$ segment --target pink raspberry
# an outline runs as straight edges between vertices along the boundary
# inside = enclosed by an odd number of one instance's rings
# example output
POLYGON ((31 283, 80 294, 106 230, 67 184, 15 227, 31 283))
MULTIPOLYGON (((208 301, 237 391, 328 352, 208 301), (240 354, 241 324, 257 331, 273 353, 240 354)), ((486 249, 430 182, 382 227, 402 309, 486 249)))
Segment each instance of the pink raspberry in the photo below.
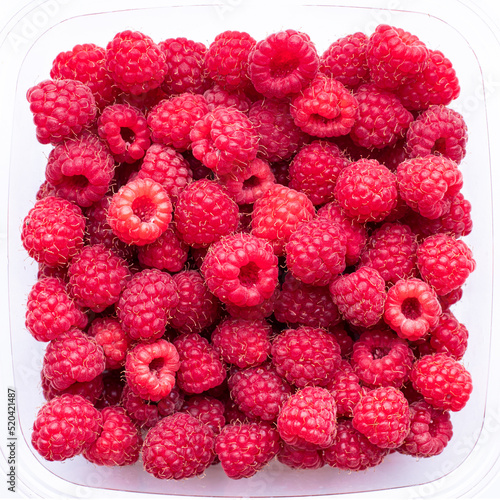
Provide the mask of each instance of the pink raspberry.
POLYGON ((338 367, 333 374, 326 387, 331 393, 335 399, 337 410, 337 416, 352 417, 354 409, 363 394, 363 389, 359 378, 347 360, 342 359, 338 367))
POLYGON ((101 346, 104 352, 106 360, 106 369, 110 370, 119 369, 124 365, 127 352, 131 343, 129 338, 121 326, 120 322, 115 317, 96 317, 90 325, 87 333, 96 340, 97 344, 101 346))
POLYGON ((246 114, 247 114, 251 106, 251 102, 249 98, 242 89, 231 90, 227 90, 218 84, 214 84, 213 86, 206 90, 203 94, 209 110, 210 112, 219 107, 232 107, 246 114))
POLYGON ((221 431, 225 424, 225 414, 224 416, 225 406, 219 399, 209 396, 200 395, 196 396, 191 396, 185 400, 181 410, 198 419, 204 424, 210 427, 216 436, 221 431))
POLYGON ((293 469, 303 469, 312 470, 322 468, 325 464, 322 450, 305 450, 293 447, 283 442, 281 448, 277 456, 277 460, 281 463, 293 469))

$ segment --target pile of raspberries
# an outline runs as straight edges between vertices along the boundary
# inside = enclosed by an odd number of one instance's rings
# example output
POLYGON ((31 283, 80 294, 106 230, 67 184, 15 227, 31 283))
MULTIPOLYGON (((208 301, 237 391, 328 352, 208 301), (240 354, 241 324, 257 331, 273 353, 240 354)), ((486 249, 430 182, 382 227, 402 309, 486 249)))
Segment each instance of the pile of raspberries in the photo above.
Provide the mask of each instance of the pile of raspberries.
POLYGON ((380 24, 370 36, 357 32, 334 41, 321 56, 307 34, 291 29, 273 33, 258 42, 245 32, 221 32, 208 47, 183 37, 157 43, 140 32, 122 31, 104 48, 87 43, 56 55, 49 78, 27 91, 39 143, 52 145, 37 200, 22 224, 22 245, 39 266, 38 279, 27 297, 26 328, 36 340, 46 344, 40 383, 46 401, 35 418, 31 439, 34 449, 47 461, 61 461, 80 455, 97 466, 124 466, 141 460, 145 470, 159 479, 181 479, 199 475, 216 463, 231 479, 249 478, 275 459, 293 469, 315 469, 326 466, 355 472, 379 465, 391 451, 422 458, 440 454, 453 436, 450 414, 464 408, 472 391, 471 376, 461 361, 467 347, 468 332, 451 311, 476 263, 463 237, 472 232, 471 205, 462 193, 463 179, 459 166, 466 152, 467 128, 462 116, 448 106, 461 92, 451 61, 403 29, 380 24))

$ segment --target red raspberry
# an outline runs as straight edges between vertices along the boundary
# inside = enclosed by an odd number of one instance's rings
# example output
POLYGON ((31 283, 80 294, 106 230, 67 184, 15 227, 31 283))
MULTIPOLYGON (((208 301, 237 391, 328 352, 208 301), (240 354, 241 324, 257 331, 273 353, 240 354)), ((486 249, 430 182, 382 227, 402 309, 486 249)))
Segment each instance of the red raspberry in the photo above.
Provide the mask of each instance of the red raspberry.
POLYGON ((249 56, 249 75, 255 89, 266 97, 275 97, 281 99, 301 91, 315 76, 319 67, 319 57, 313 43, 307 34, 291 29, 287 29, 270 35, 257 43, 249 56))
POLYGON ((249 55, 256 43, 255 39, 245 32, 233 31, 226 31, 217 35, 209 47, 205 59, 205 66, 206 72, 209 78, 216 83, 229 90, 248 87, 250 84, 248 73, 248 59, 249 55))
POLYGON ((467 127, 461 114, 443 105, 433 105, 419 115, 409 127, 407 134, 407 149, 411 158, 433 154, 438 154, 450 159, 459 164, 466 154, 466 147, 468 136, 467 127))
POLYGON ((234 318, 240 318, 252 321, 259 320, 270 317, 273 313, 278 299, 279 291, 278 286, 274 291, 270 298, 262 300, 264 301, 256 306, 242 307, 231 304, 225 304, 225 308, 229 315, 234 318))
POLYGON ((291 273, 286 273, 279 296, 276 302, 274 314, 277 320, 293 327, 299 325, 322 328, 327 328, 336 324, 341 320, 340 315, 327 286, 321 287, 308 285, 295 278, 291 273))
POLYGON ((384 280, 389 283, 394 283, 400 279, 404 279, 416 276, 416 253, 418 245, 415 236, 409 226, 396 222, 394 223, 386 223, 372 232, 360 256, 359 267, 370 267, 377 270, 384 280))
POLYGON ((125 243, 141 246, 154 242, 167 228, 172 219, 172 203, 165 189, 158 183, 148 178, 131 181, 121 187, 111 200, 108 211, 108 222, 115 234, 125 243))
POLYGON ((344 320, 352 325, 367 328, 376 325, 383 315, 386 298, 385 281, 376 270, 369 267, 363 267, 351 273, 343 275, 331 282, 329 286, 334 302, 337 306, 344 320))
POLYGON ((358 103, 358 116, 350 132, 350 136, 355 145, 367 148, 375 148, 379 149, 394 145, 398 140, 402 138, 408 128, 413 121, 413 116, 402 104, 397 97, 391 92, 380 89, 372 84, 364 84, 357 89, 355 96, 358 103))
POLYGON ((133 107, 140 111, 145 117, 150 110, 162 100, 168 98, 168 95, 159 87, 138 95, 134 95, 129 93, 123 92, 119 94, 114 104, 124 104, 133 107))
POLYGON ((303 145, 291 162, 289 170, 290 181, 289 187, 297 190, 306 194, 314 205, 320 205, 330 201, 334 198, 334 188, 339 174, 349 163, 342 153, 338 146, 324 140, 315 140, 309 144, 303 145))
POLYGON ((399 28, 381 24, 370 37, 367 44, 367 59, 371 80, 381 88, 393 89, 422 72, 426 66, 429 52, 424 43, 415 36, 399 28))
POLYGON ((147 125, 146 119, 142 112, 137 108, 127 104, 113 104, 105 108, 97 121, 99 137, 107 143, 113 155, 118 162, 132 163, 144 157, 146 151, 150 145, 150 131, 147 125))
POLYGON ((449 212, 445 214, 439 219, 440 223, 440 228, 438 232, 441 232, 449 234, 458 238, 465 236, 471 233, 473 225, 471 217, 471 203, 465 199, 462 193, 458 193, 454 198, 452 198, 449 212))
POLYGON ((52 399, 40 409, 34 422, 31 438, 31 442, 36 451, 45 459, 49 461, 62 461, 80 454, 97 439, 102 423, 102 418, 99 411, 88 401, 81 396, 65 394, 52 399))
POLYGON ((243 90, 239 89, 235 90, 227 90, 219 85, 215 84, 207 90, 203 93, 209 112, 219 107, 232 107, 246 114, 247 114, 251 106, 251 102, 243 90))
POLYGON ((130 345, 130 340, 122 328, 120 323, 116 318, 110 317, 97 317, 92 322, 87 333, 89 336, 94 337, 98 345, 102 346, 106 360, 106 370, 120 369, 124 365, 127 352, 130 345))
POLYGON ((173 309, 178 305, 179 297, 175 284, 170 274, 154 269, 147 269, 133 275, 126 285, 116 306, 117 314, 123 328, 133 340, 157 340, 164 334, 164 330, 170 319, 173 309))
POLYGON ((341 360, 340 347, 333 336, 323 329, 302 326, 296 329, 288 329, 283 331, 274 339, 271 349, 272 361, 278 374, 286 379, 289 383, 299 387, 310 385, 325 386, 339 365, 341 360))
POLYGON ((323 54, 320 61, 320 71, 330 77, 334 78, 347 87, 354 89, 369 80, 369 70, 366 55, 366 50, 368 38, 364 33, 357 32, 339 39, 331 44, 323 54))
POLYGON ((205 338, 196 333, 179 335, 173 342, 179 354, 180 362, 180 367, 177 373, 177 383, 180 389, 189 394, 199 394, 222 384, 226 377, 226 370, 220 359, 217 351, 205 338))
POLYGON ((449 312, 449 308, 453 305, 457 303, 461 299, 463 295, 463 291, 462 287, 460 287, 455 289, 447 294, 443 295, 439 295, 438 298, 442 307, 443 312, 449 312))
POLYGON ((299 390, 286 401, 281 410, 277 422, 277 429, 284 442, 295 447, 309 450, 326 448, 332 445, 337 430, 336 419, 336 403, 331 394, 326 388, 310 386, 299 390))
POLYGON ((222 237, 235 231, 238 224, 238 206, 224 191, 217 182, 206 179, 191 182, 179 195, 174 215, 176 228, 184 242, 195 248, 206 247, 217 241, 222 237))
POLYGON ((145 471, 160 479, 183 479, 201 475, 213 461, 215 440, 213 431, 209 426, 202 423, 196 418, 186 413, 177 413, 163 419, 154 427, 148 431, 142 449, 142 454, 145 471))
POLYGON ((379 329, 374 329, 363 332, 358 340, 354 342, 351 363, 355 372, 363 383, 370 387, 385 386, 391 386, 399 388, 408 380, 414 359, 413 354, 407 342, 391 331, 379 329))
POLYGON ((247 233, 238 233, 225 237, 215 244, 211 246, 201 266, 201 270, 210 291, 223 302, 233 304, 241 307, 250 306, 256 306, 272 296, 278 282, 278 260, 267 241, 247 233))
POLYGON ((387 298, 385 303, 384 320, 401 338, 413 341, 417 340, 423 337, 428 331, 436 326, 442 311, 440 303, 434 290, 425 282, 417 278, 410 278, 397 281, 387 292, 387 298))
POLYGON ((258 136, 252 124, 246 115, 234 108, 228 107, 218 107, 204 116, 195 123, 190 132, 191 148, 195 157, 218 175, 228 174, 237 167, 246 165, 256 157, 258 149, 258 136))
POLYGON ((385 219, 397 204, 397 193, 396 176, 386 167, 380 164, 375 160, 362 159, 349 165, 340 172, 334 190, 335 197, 340 205, 345 211, 347 215, 361 223, 368 222, 379 222, 385 219))
POLYGON ((90 126, 96 117, 97 109, 93 94, 88 86, 76 80, 66 79, 59 80, 44 80, 27 91, 27 97, 36 127, 36 137, 41 144, 55 144, 62 142, 65 138, 79 134, 84 128, 90 126))
POLYGON ((353 427, 368 438, 371 443, 382 448, 393 449, 399 447, 404 441, 409 432, 410 424, 410 415, 408 402, 401 391, 391 386, 372 389, 361 398, 354 410, 353 422, 353 427))
POLYGON ((457 361, 445 353, 438 353, 424 356, 415 362, 411 374, 411 381, 415 389, 423 396, 424 400, 435 408, 444 410, 459 411, 464 408, 468 401, 473 388, 471 376, 467 369, 457 361))
POLYGON ((427 237, 419 246, 417 253, 417 265, 422 277, 427 283, 433 287, 438 295, 445 295, 462 286, 476 266, 476 262, 473 258, 472 252, 465 242, 458 240, 451 236, 442 233, 427 237))
POLYGON ((124 382, 121 378, 122 374, 121 370, 109 370, 102 373, 102 390, 98 399, 95 403, 95 408, 102 409, 108 406, 115 406, 119 405, 122 406, 122 395, 124 387, 124 382))
POLYGON ((325 465, 322 450, 306 450, 295 448, 283 442, 276 459, 281 463, 293 469, 303 469, 312 470, 321 468, 325 465))
POLYGON ((49 196, 36 202, 34 206, 28 213, 23 222, 21 237, 22 243, 31 258, 52 267, 57 267, 68 263, 73 256, 77 254, 82 246, 85 227, 85 220, 80 207, 64 199, 53 196, 49 196))
POLYGON ((333 374, 326 387, 332 394, 336 402, 337 412, 338 416, 352 417, 354 409, 363 394, 363 390, 360 384, 360 379, 351 366, 348 360, 342 359, 337 369, 333 374))
POLYGON ((225 406, 223 402, 211 396, 205 396, 192 396, 186 399, 182 407, 182 411, 189 413, 192 416, 199 419, 204 424, 210 427, 216 436, 221 431, 225 424, 225 406))
POLYGON ((116 406, 112 406, 103 409, 101 412, 102 420, 102 428, 96 440, 83 452, 83 456, 88 460, 96 465, 109 466, 123 466, 133 464, 138 461, 142 440, 141 434, 123 408, 116 406))
POLYGON ((52 387, 48 379, 44 375, 42 370, 41 375, 41 384, 43 395, 46 401, 48 401, 58 396, 65 394, 78 395, 84 398, 94 405, 100 399, 101 399, 104 388, 103 377, 103 373, 91 380, 86 382, 75 382, 63 390, 57 390, 52 387))
POLYGON ((338 275, 343 272, 346 266, 345 260, 346 248, 346 235, 338 224, 325 218, 318 218, 301 224, 291 235, 285 247, 287 268, 293 275, 304 283, 316 286, 326 286, 338 275))
POLYGON ((114 159, 103 142, 93 135, 88 133, 83 133, 78 137, 67 139, 55 146, 49 155, 45 173, 47 181, 55 188, 54 194, 73 202, 82 207, 87 207, 100 200, 107 192, 114 173, 114 159))
POLYGON ((165 77, 165 66, 166 60, 164 52, 155 44, 151 38, 137 31, 126 30, 116 34, 106 47, 106 66, 117 86, 122 90, 133 95, 139 95, 160 87, 165 77))
POLYGON ((335 338, 340 346, 342 358, 349 359, 352 353, 353 339, 348 331, 344 322, 340 321, 338 324, 331 326, 328 330, 335 338))
POLYGON ((152 141, 173 147, 178 151, 186 151, 191 145, 190 132, 196 122, 204 117, 208 112, 208 106, 203 96, 199 94, 183 93, 185 94, 175 95, 167 99, 160 101, 148 114, 147 121, 152 133, 152 141))
POLYGON ((358 104, 356 99, 343 84, 331 77, 318 73, 314 79, 296 96, 292 100, 290 111, 295 123, 305 132, 316 137, 338 137, 349 133, 358 116, 358 104))
POLYGON ((277 454, 280 448, 279 437, 278 433, 270 424, 263 422, 255 422, 251 423, 244 423, 230 424, 225 426, 216 438, 215 446, 215 450, 220 461, 223 469, 227 476, 232 479, 238 479, 251 477, 268 464, 277 454))
POLYGON ((262 364, 267 358, 270 352, 271 347, 270 338, 272 331, 271 326, 264 320, 250 320, 239 318, 226 318, 217 325, 211 336, 212 343, 219 351, 223 359, 228 363, 233 364, 241 368, 245 368, 262 364))
POLYGON ((77 328, 73 327, 59 336, 48 344, 45 353, 43 361, 43 374, 54 389, 59 390, 64 390, 75 382, 87 382, 92 380, 104 371, 105 367, 105 356, 103 350, 95 340, 77 328))
POLYGON ((64 283, 58 278, 47 277, 39 280, 34 284, 30 291, 27 299, 25 325, 28 330, 37 341, 44 342, 48 342, 56 338, 73 327, 85 328, 87 321, 87 317, 76 305, 67 293, 64 283))

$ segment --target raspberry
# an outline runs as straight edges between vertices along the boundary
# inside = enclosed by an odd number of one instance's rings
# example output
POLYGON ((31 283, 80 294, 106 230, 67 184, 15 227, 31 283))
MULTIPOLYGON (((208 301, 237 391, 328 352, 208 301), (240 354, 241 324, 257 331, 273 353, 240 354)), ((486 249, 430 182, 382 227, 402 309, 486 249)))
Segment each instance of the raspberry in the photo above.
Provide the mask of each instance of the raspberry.
POLYGON ((443 295, 439 295, 438 298, 442 307, 443 312, 447 312, 451 306, 455 304, 460 301, 463 295, 463 291, 462 287, 460 287, 455 289, 447 294, 443 295))
POLYGON ((459 411, 464 408, 468 401, 473 388, 471 376, 467 369, 456 360, 444 353, 438 353, 424 356, 415 362, 410 377, 412 383, 415 389, 423 396, 424 400, 435 408, 444 410, 459 411))
POLYGON ((43 361, 43 374, 54 389, 59 390, 64 390, 75 382, 87 382, 92 380, 104 371, 105 365, 105 356, 103 350, 95 340, 77 328, 73 327, 59 336, 48 344, 45 353, 43 361))
POLYGON ((315 449, 323 449, 332 445, 337 430, 336 419, 336 404, 330 392, 324 388, 311 386, 300 389, 286 401, 281 410, 277 422, 277 428, 281 437, 286 444, 299 448, 310 450, 315 449))
POLYGON ((409 127, 407 134, 407 149, 411 158, 433 154, 438 154, 450 159, 459 164, 466 154, 466 147, 468 136, 466 124, 461 114, 451 109, 441 105, 433 105, 419 115, 409 127))
POLYGON ((322 55, 320 62, 320 71, 327 76, 335 79, 347 87, 354 89, 369 80, 369 70, 366 55, 366 50, 368 38, 364 33, 357 32, 339 39, 331 44, 322 55))
POLYGON ((30 290, 27 301, 25 324, 31 334, 37 341, 44 342, 48 342, 56 338, 73 327, 85 328, 87 322, 87 318, 83 312, 78 308, 67 292, 63 282, 57 278, 48 277, 39 279, 30 290))
POLYGON ((124 365, 126 355, 130 345, 130 340, 122 328, 120 323, 116 318, 110 317, 98 317, 93 320, 89 328, 88 335, 95 338, 97 344, 101 346, 104 352, 106 360, 106 369, 119 369, 124 365))
POLYGON ((417 278, 398 280, 388 291, 385 305, 384 318, 385 322, 402 338, 414 341, 423 337, 428 331, 436 326, 442 311, 438 298, 432 288, 425 282, 417 278))
POLYGON ((87 207, 100 200, 107 192, 114 173, 114 159, 103 142, 93 135, 88 133, 82 133, 79 137, 67 139, 56 145, 49 155, 45 173, 47 181, 55 188, 54 194, 73 202, 82 207, 87 207))
POLYGON ((147 122, 145 117, 141 111, 137 108, 127 104, 113 104, 105 108, 97 121, 99 137, 106 142, 116 161, 121 162, 131 163, 144 157, 146 151, 150 145, 150 131, 147 126, 147 122))
POLYGON ((476 263, 472 256, 472 252, 465 242, 458 240, 451 236, 440 233, 429 237, 423 240, 417 251, 417 265, 423 280, 433 287, 438 295, 445 295, 462 286, 465 282, 470 274, 476 268, 476 263))
POLYGON ((68 263, 73 256, 77 254, 82 246, 85 227, 85 219, 80 208, 76 205, 64 199, 53 196, 49 196, 36 202, 23 221, 21 236, 22 243, 29 256, 38 262, 54 267, 60 266, 68 263))
POLYGON ((392 449, 399 447, 403 442, 409 432, 410 424, 410 416, 409 405, 403 394, 399 389, 389 386, 372 389, 361 398, 354 410, 353 422, 353 427, 368 438, 371 443, 381 448, 392 449))
POLYGON ((256 157, 258 149, 258 136, 252 124, 246 115, 234 108, 228 107, 218 107, 204 116, 195 123, 190 132, 191 148, 195 157, 218 175, 228 174, 238 166, 246 165, 256 157))
POLYGON ((126 30, 116 34, 106 47, 106 66, 117 86, 123 91, 135 95, 143 94, 160 86, 165 78, 165 68, 166 58, 162 50, 155 44, 151 38, 137 31, 126 30))
POLYGON ((256 422, 252 423, 227 424, 216 438, 215 446, 215 450, 220 461, 223 469, 227 476, 232 479, 238 479, 252 477, 275 457, 280 448, 278 432, 269 424, 264 422, 256 422))
POLYGON ((149 113, 147 119, 148 124, 151 130, 152 141, 173 147, 178 151, 186 151, 191 145, 190 132, 196 122, 204 117, 208 112, 208 106, 203 96, 199 94, 183 93, 161 101, 149 113))
POLYGON ((75 382, 68 387, 62 390, 55 389, 51 386, 49 380, 44 375, 42 370, 41 375, 41 386, 44 397, 46 401, 49 401, 55 397, 65 394, 78 395, 83 397, 91 403, 95 405, 96 401, 101 398, 104 389, 103 374, 98 375, 92 380, 85 382, 75 382))
POLYGON ((167 193, 161 185, 149 178, 133 180, 121 187, 111 200, 108 211, 108 222, 115 234, 125 243, 141 246, 154 242, 167 228, 172 219, 172 203, 167 193))
POLYGON ((283 254, 285 245, 288 241, 291 235, 301 223, 312 219, 315 214, 314 207, 306 195, 288 187, 277 184, 272 187, 260 198, 254 203, 254 207, 251 224, 252 228, 252 232, 255 236, 269 240, 277 256, 283 254))
POLYGON ((278 259, 274 254, 270 245, 264 240, 250 234, 242 233, 237 233, 225 237, 215 244, 211 246, 201 266, 201 270, 210 291, 223 302, 233 304, 241 307, 250 306, 256 306, 272 296, 278 282, 278 259))
POLYGON ((89 461, 97 465, 110 466, 123 466, 132 464, 137 462, 139 458, 139 454, 142 443, 142 438, 138 430, 123 408, 116 406, 112 406, 103 409, 101 412, 102 420, 102 428, 96 440, 92 443, 88 449, 84 450, 83 455, 89 461))
POLYGON ((295 448, 287 444, 283 443, 276 459, 281 463, 293 469, 312 469, 310 470, 318 469, 324 466, 325 462, 323 458, 322 450, 306 450, 295 448))
POLYGON ((385 219, 397 203, 397 195, 396 176, 386 167, 380 164, 375 160, 362 159, 349 165, 340 172, 334 190, 335 197, 340 205, 345 211, 347 215, 361 223, 368 222, 379 222, 385 219))
POLYGON ((95 408, 102 409, 108 406, 114 406, 118 405, 122 406, 122 395, 124 386, 124 382, 121 377, 122 373, 121 370, 109 370, 102 373, 102 389, 99 398, 95 403, 95 408))
POLYGON ((349 359, 352 353, 353 339, 350 334, 346 328, 345 324, 340 320, 339 323, 332 326, 327 330, 333 335, 340 347, 342 358, 349 359))
POLYGON ((279 291, 278 286, 274 291, 270 298, 262 300, 263 302, 255 306, 242 307, 231 304, 225 304, 225 308, 229 315, 234 318, 240 318, 252 321, 259 320, 270 317, 273 313, 278 299, 279 291))
POLYGON ((441 225, 439 232, 447 233, 458 238, 465 236, 471 233, 473 225, 471 217, 471 205, 469 201, 465 199, 462 193, 459 193, 451 200, 451 204, 449 212, 443 215, 439 220, 441 225))
POLYGON ((205 61, 205 69, 209 78, 216 83, 229 90, 248 87, 250 83, 248 75, 248 57, 257 42, 248 33, 236 31, 226 31, 217 35, 209 47, 206 54, 205 61))
POLYGON ((225 424, 225 418, 224 414, 225 406, 220 400, 210 396, 205 396, 192 396, 186 399, 182 407, 182 411, 189 413, 192 416, 199 419, 204 424, 210 427, 216 436, 221 431, 225 424))
POLYGON ((394 145, 398 140, 402 138, 413 120, 412 114, 407 111, 394 93, 377 88, 374 84, 364 84, 357 89, 355 96, 358 103, 358 116, 350 132, 350 136, 355 145, 367 148, 375 148, 379 149, 394 145))
POLYGON ((408 380, 413 361, 413 354, 407 342, 391 331, 379 329, 372 329, 362 333, 360 337, 353 345, 351 363, 355 372, 363 383, 371 387, 384 386, 391 386, 399 388, 408 380))
POLYGON ((326 387, 331 393, 335 399, 338 416, 352 417, 355 406, 359 401, 363 393, 359 378, 347 360, 342 359, 338 367, 334 372, 326 387))
POLYGON ((334 337, 325 330, 319 328, 303 327, 284 330, 274 339, 271 349, 272 361, 278 374, 286 379, 289 383, 299 387, 310 385, 325 386, 339 365, 341 360, 340 348, 334 337))
POLYGON ((394 283, 400 279, 404 279, 416 276, 416 258, 417 244, 416 237, 409 226, 397 222, 395 223, 386 223, 372 232, 360 256, 359 263, 361 267, 367 266, 377 270, 384 280, 389 283, 394 283))
POLYGON ((223 360, 240 368, 245 368, 262 364, 269 355, 271 347, 270 338, 272 331, 271 326, 264 320, 250 320, 239 318, 226 318, 217 325, 211 336, 212 343, 219 351, 223 360))
POLYGON ((243 90, 239 89, 235 90, 227 90, 219 85, 215 84, 207 90, 203 93, 209 112, 219 107, 233 107, 247 115, 252 103, 243 90))
POLYGON ((285 247, 287 268, 293 275, 304 283, 316 286, 325 286, 345 269, 346 237, 341 227, 333 221, 323 218, 318 218, 301 224, 291 235, 285 247))
POLYGON ((45 459, 49 461, 62 461, 80 454, 97 439, 102 423, 102 418, 99 411, 94 408, 92 404, 81 396, 65 394, 52 399, 40 408, 34 421, 31 442, 36 451, 45 459))
POLYGON ((357 119, 358 111, 358 104, 356 99, 343 84, 331 77, 330 78, 319 72, 314 79, 296 96, 292 100, 290 111, 295 123, 305 132, 316 137, 336 137, 348 134, 357 119))
POLYGON ((180 362, 180 367, 177 373, 177 383, 180 389, 189 394, 199 394, 222 384, 226 377, 226 371, 224 366, 219 357, 218 353, 212 345, 203 337, 196 333, 179 335, 173 342, 179 354, 180 362))
POLYGON ((249 75, 255 89, 266 97, 275 97, 281 99, 301 91, 315 76, 319 67, 319 58, 314 45, 307 34, 290 29, 272 34, 257 43, 249 56, 249 75))
POLYGON ((174 216, 176 228, 184 242, 195 248, 206 247, 217 241, 222 237, 235 231, 238 223, 238 206, 214 180, 202 179, 191 183, 179 194, 174 216))
POLYGON ((340 420, 337 426, 337 434, 332 445, 323 451, 324 460, 327 464, 340 470, 359 471, 374 467, 380 464, 388 453, 388 450, 371 443, 367 437, 354 428, 351 420, 340 420))
POLYGON ((329 286, 334 302, 337 306, 344 320, 352 325, 367 328, 375 325, 381 319, 384 312, 384 306, 386 298, 385 281, 376 270, 369 267, 363 267, 351 273, 343 275, 331 282, 329 286))
POLYGON ((163 419, 154 427, 148 431, 142 449, 142 454, 145 471, 160 479, 183 479, 201 475, 213 461, 215 440, 213 431, 209 426, 202 423, 196 418, 186 413, 177 413, 163 419))
POLYGON ((36 138, 42 144, 55 144, 62 142, 65 138, 79 134, 83 129, 91 125, 96 116, 97 108, 93 94, 88 86, 76 80, 67 79, 59 80, 44 80, 28 90, 26 96, 33 114, 33 120, 36 127, 36 138))
POLYGON ((170 274, 154 269, 147 269, 135 274, 127 283, 116 306, 117 314, 123 328, 132 340, 156 340, 162 336, 171 316, 173 309, 178 305, 179 297, 175 284, 170 274))
POLYGON ((416 36, 399 28, 381 24, 369 38, 366 49, 368 66, 371 80, 381 88, 393 89, 422 72, 426 66, 429 52, 424 43, 419 40, 416 36))

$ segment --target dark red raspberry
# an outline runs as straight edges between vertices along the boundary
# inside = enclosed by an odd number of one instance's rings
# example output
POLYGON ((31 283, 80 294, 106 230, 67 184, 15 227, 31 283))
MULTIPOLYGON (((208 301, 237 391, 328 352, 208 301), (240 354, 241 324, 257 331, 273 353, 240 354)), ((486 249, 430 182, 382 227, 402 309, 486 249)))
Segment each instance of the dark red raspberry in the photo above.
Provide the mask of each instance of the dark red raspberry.
POLYGON ((182 407, 182 411, 189 413, 192 416, 200 420, 204 424, 210 427, 216 436, 221 431, 225 424, 225 406, 223 402, 214 397, 206 395, 201 395, 199 396, 192 396, 186 399, 182 407))
POLYGON ((248 117, 242 112, 230 107, 218 107, 197 121, 192 128, 190 134, 191 146, 194 156, 218 175, 228 174, 237 167, 246 165, 257 156, 259 137, 248 117))
POLYGON ((57 144, 67 138, 78 134, 85 128, 91 125, 96 116, 97 109, 94 97, 90 88, 77 80, 67 79, 60 80, 44 80, 27 91, 27 97, 36 127, 36 137, 41 144, 57 144))
POLYGON ((463 240, 458 240, 451 236, 440 233, 425 239, 419 246, 417 253, 417 265, 422 277, 428 284, 432 286, 438 295, 445 295, 462 286, 476 267, 476 263, 473 257, 471 250, 463 240))
POLYGON ((142 449, 142 456, 145 470, 159 479, 183 479, 201 475, 213 461, 215 440, 213 431, 209 426, 202 423, 196 418, 186 413, 177 413, 163 419, 154 427, 148 431, 142 449))
POLYGON ((429 51, 425 45, 414 35, 399 28, 381 24, 370 37, 367 44, 367 59, 371 80, 381 88, 395 89, 403 83, 421 73, 426 67, 429 51))
POLYGON ((236 233, 225 237, 215 244, 211 246, 201 266, 201 270, 210 291, 223 302, 233 304, 241 307, 256 306, 272 296, 278 283, 278 260, 267 241, 247 233, 236 233))
POLYGON ((272 361, 278 374, 285 378, 289 383, 299 387, 309 385, 326 386, 332 375, 339 366, 341 359, 340 348, 334 337, 324 329, 301 326, 295 329, 288 329, 283 331, 274 339, 271 349, 272 361))
POLYGON ((402 162, 408 158, 408 154, 406 150, 405 143, 405 139, 399 139, 392 146, 388 146, 380 149, 370 149, 369 154, 370 158, 375 159, 388 168, 393 172, 396 172, 398 165, 402 162))
POLYGON ((132 180, 120 188, 117 193, 113 196, 109 205, 107 220, 113 231, 123 242, 140 246, 154 242, 167 228, 172 219, 172 204, 169 196, 163 187, 158 183, 149 178, 132 180))
POLYGON ((462 299, 463 291, 462 287, 459 287, 446 294, 437 296, 442 306, 443 312, 449 312, 450 307, 455 304, 462 299))
POLYGON ((465 367, 457 361, 445 353, 437 353, 424 356, 415 362, 411 374, 411 381, 415 389, 423 396, 424 400, 435 408, 444 410, 459 411, 464 408, 468 401, 473 388, 471 375, 465 367))
POLYGON ((466 236, 471 233, 473 225, 471 214, 471 203, 465 199, 462 193, 458 193, 451 201, 451 204, 449 212, 445 214, 439 219, 440 223, 440 228, 438 232, 446 233, 459 238, 463 236, 466 236))
POLYGON ((335 197, 347 215, 361 223, 368 222, 379 222, 385 219, 397 204, 397 193, 396 176, 386 167, 380 164, 376 160, 362 159, 349 165, 340 172, 334 190, 335 197))
POLYGON ((123 466, 133 464, 138 461, 142 442, 141 434, 123 408, 116 406, 111 406, 101 410, 102 422, 102 427, 96 440, 83 452, 83 456, 88 460, 96 465, 109 466, 123 466))
POLYGON ((126 30, 116 34, 106 47, 106 66, 117 86, 122 90, 133 95, 139 95, 160 87, 165 77, 165 65, 166 61, 165 54, 151 38, 137 31, 126 30))
POLYGON ((116 160, 120 162, 132 163, 144 157, 146 151, 150 145, 150 131, 147 125, 146 119, 142 112, 137 108, 127 104, 113 104, 105 108, 97 121, 99 137, 105 141, 116 160))
POLYGON ((352 325, 367 328, 376 325, 383 315, 386 296, 385 281, 376 270, 369 267, 362 267, 352 273, 343 275, 331 282, 329 286, 334 302, 337 306, 344 320, 352 325))
POLYGON ((363 390, 360 384, 360 379, 351 366, 348 360, 342 359, 338 367, 334 372, 326 387, 332 394, 336 403, 337 415, 351 418, 355 407, 363 394, 363 390))
POLYGON ((103 374, 98 375, 92 380, 85 382, 75 382, 68 387, 62 390, 57 390, 53 388, 48 380, 44 375, 42 370, 41 375, 41 386, 44 398, 47 402, 57 396, 60 396, 64 394, 78 395, 83 397, 91 403, 95 405, 97 401, 101 398, 104 389, 103 374))
POLYGON ((433 154, 442 155, 450 159, 459 164, 466 154, 466 147, 468 136, 467 127, 462 115, 454 110, 442 105, 433 105, 419 115, 414 122, 410 124, 407 134, 407 149, 411 158, 433 154))
POLYGON ((325 464, 322 450, 307 450, 296 448, 283 442, 276 459, 281 463, 293 469, 306 470, 312 470, 322 468, 325 464))
POLYGON ((249 56, 249 75, 255 89, 266 97, 283 98, 299 92, 313 79, 319 69, 319 58, 315 46, 307 34, 292 29, 288 29, 270 35, 258 42, 249 56))
POLYGON ((328 330, 335 338, 340 346, 342 358, 349 359, 352 353, 353 339, 346 326, 344 322, 341 321, 337 324, 329 327, 328 330))
POLYGON ((101 346, 104 352, 106 360, 106 369, 110 370, 119 369, 125 364, 125 358, 131 342, 127 335, 122 328, 120 323, 115 317, 97 317, 92 322, 88 330, 88 335, 95 338, 97 344, 101 346))
POLYGON ((251 106, 251 102, 250 100, 243 90, 239 89, 233 90, 227 90, 215 83, 213 86, 206 90, 203 94, 209 111, 212 111, 218 107, 232 107, 246 114, 247 114, 251 106))
POLYGON ((23 221, 21 236, 22 243, 29 255, 37 262, 56 267, 67 264, 73 256, 77 254, 83 245, 83 239, 85 228, 85 219, 80 208, 73 203, 61 198, 53 196, 49 196, 36 202, 23 221))
POLYGON ((224 236, 233 233, 236 229, 239 221, 238 212, 238 206, 228 195, 217 182, 206 179, 191 182, 179 195, 177 204, 175 208, 174 218, 177 230, 184 242, 193 247, 207 247, 224 236))
POLYGON ((78 395, 65 394, 52 399, 39 410, 35 419, 31 436, 31 442, 36 451, 45 459, 49 461, 62 461, 80 454, 92 444, 98 438, 102 423, 102 418, 100 413, 89 401, 78 395))
POLYGON ((122 395, 124 387, 124 382, 122 379, 122 374, 121 370, 106 370, 102 375, 102 383, 103 387, 98 400, 95 403, 95 408, 102 409, 109 406, 122 406, 122 395))
POLYGON ((125 92, 120 93, 116 99, 115 104, 122 104, 130 106, 140 111, 145 117, 150 110, 162 100, 168 98, 168 95, 159 87, 139 95, 135 95, 125 92))

